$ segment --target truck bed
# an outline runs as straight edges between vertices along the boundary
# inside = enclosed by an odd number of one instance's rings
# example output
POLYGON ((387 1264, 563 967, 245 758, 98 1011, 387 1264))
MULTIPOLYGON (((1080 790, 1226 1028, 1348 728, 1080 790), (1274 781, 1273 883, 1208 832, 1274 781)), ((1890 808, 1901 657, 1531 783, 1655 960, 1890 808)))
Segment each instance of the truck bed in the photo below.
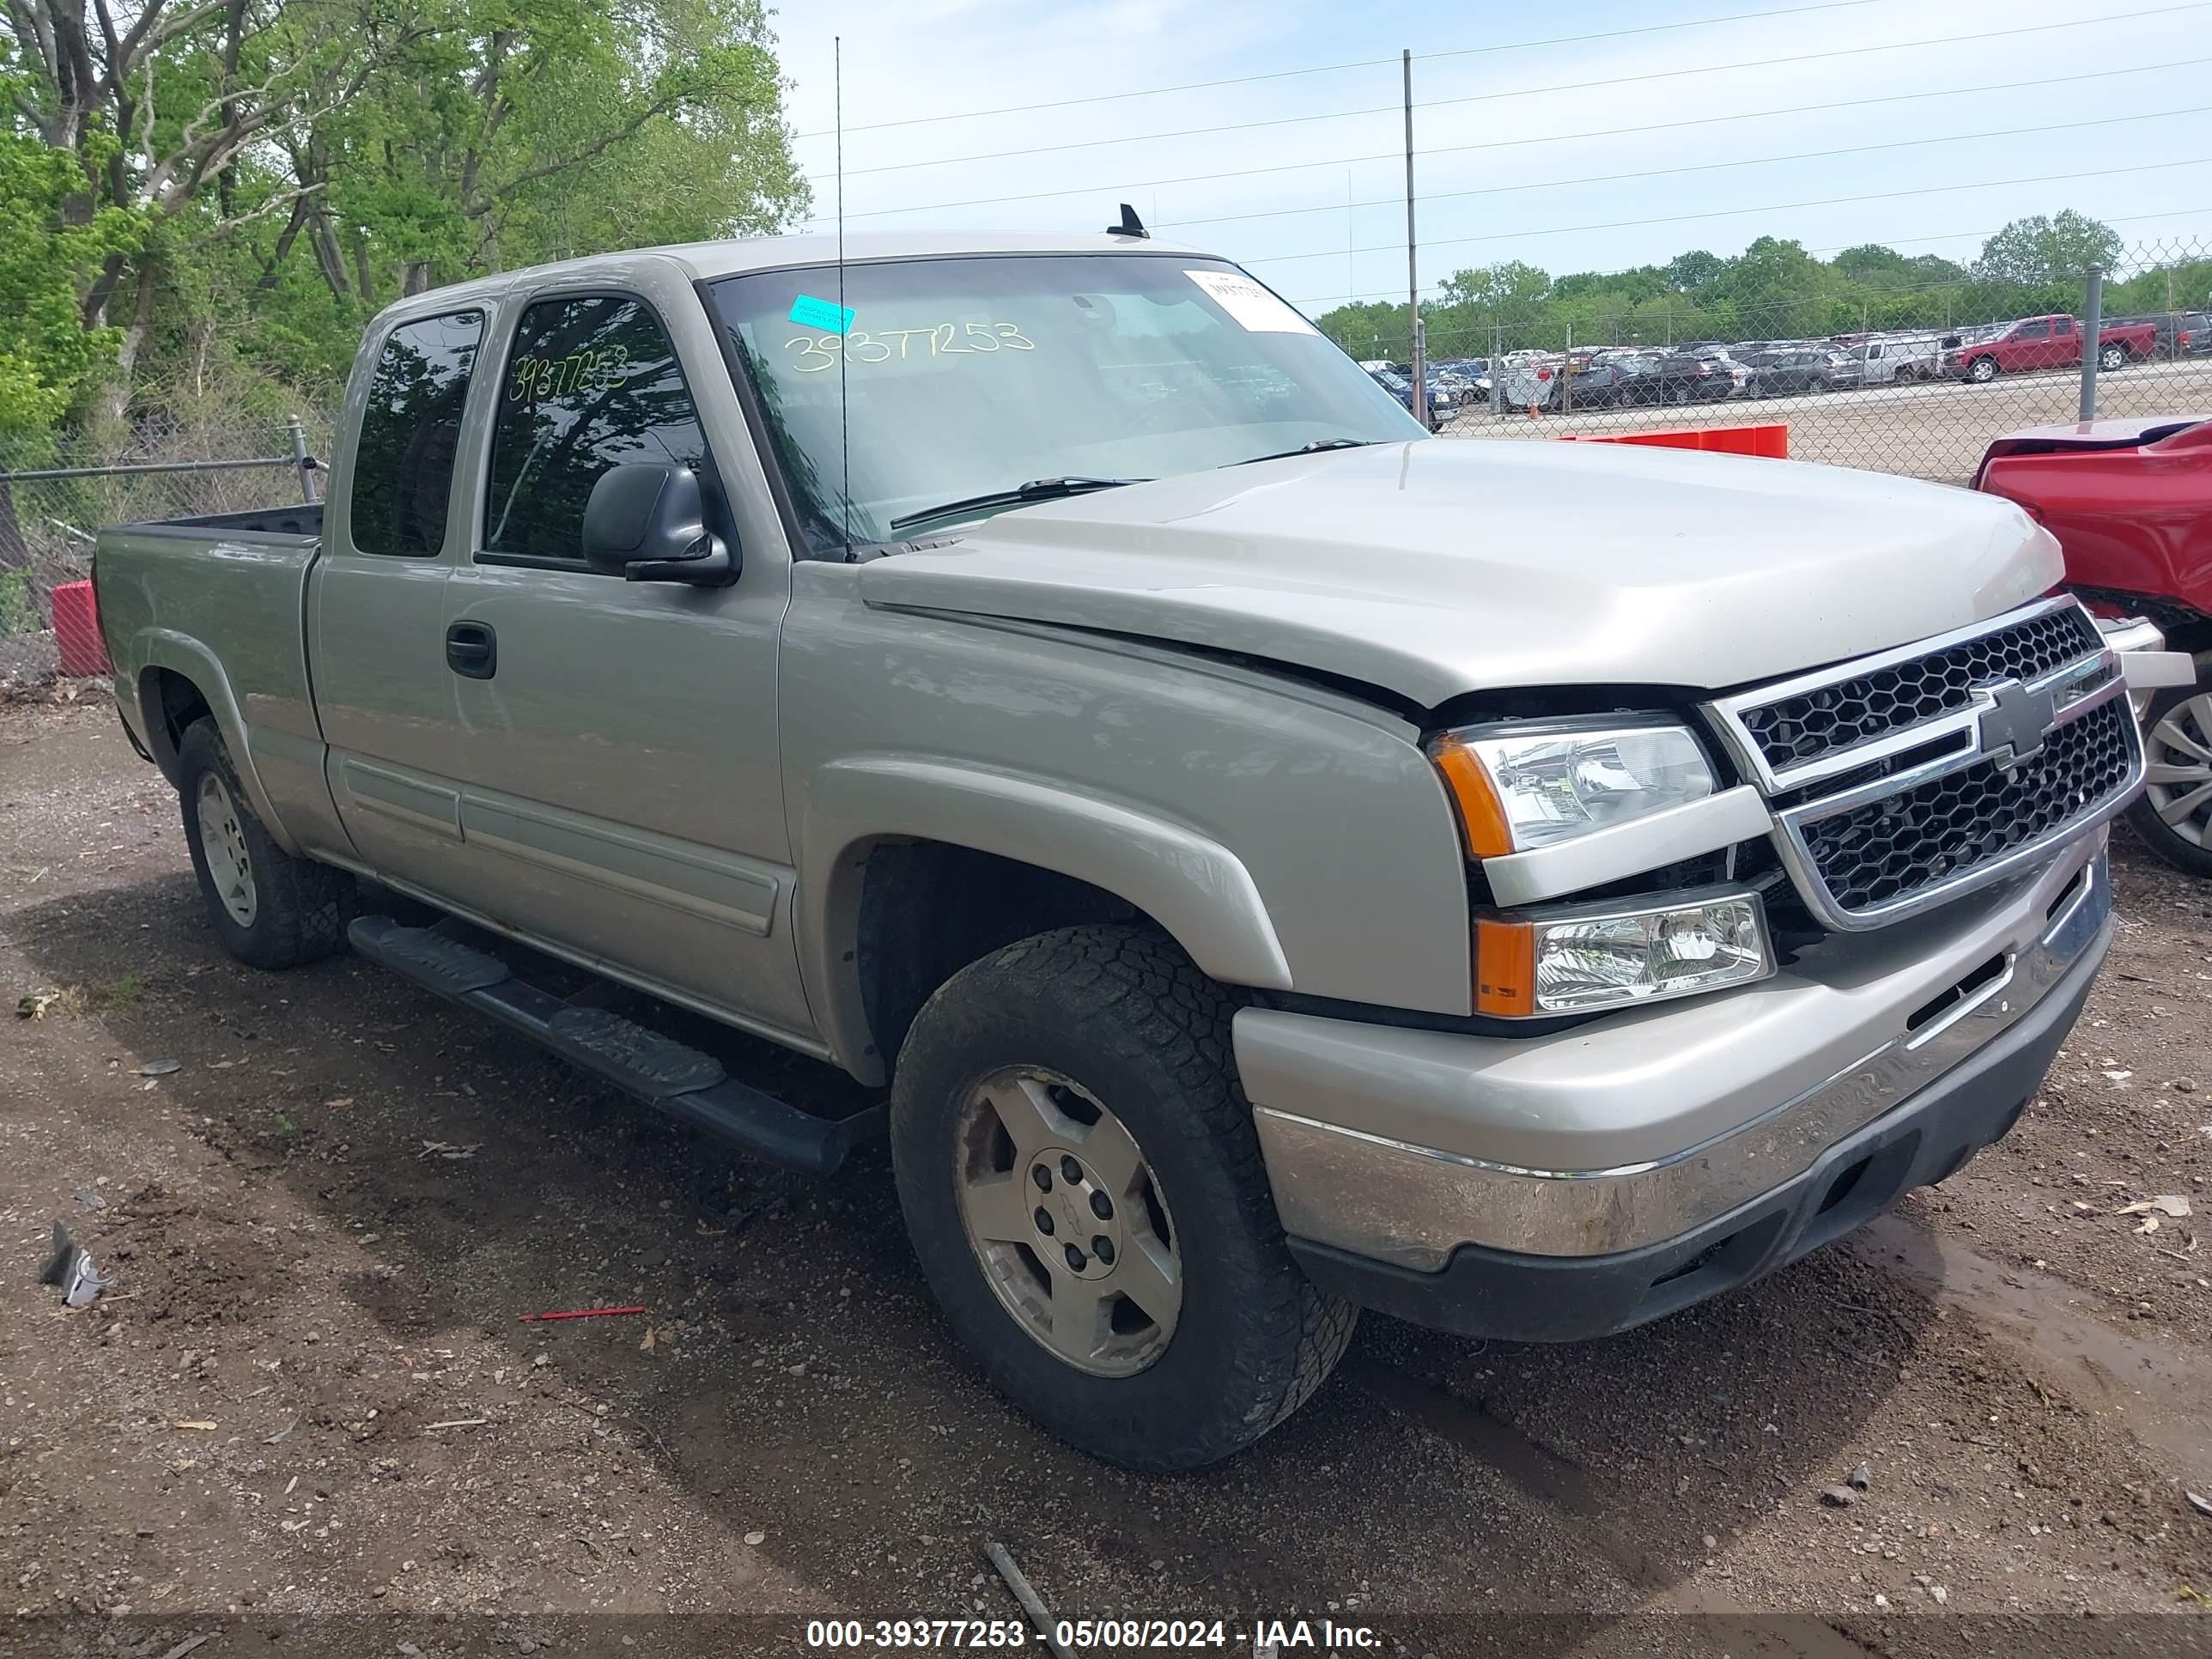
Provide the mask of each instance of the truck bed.
POLYGON ((307 580, 320 549, 324 509, 312 503, 241 511, 103 529, 97 538, 94 574, 99 615, 127 720, 165 769, 172 763, 179 720, 173 688, 188 684, 216 720, 252 803, 265 821, 280 826, 327 819, 332 814, 322 775, 322 744, 309 690, 303 626, 307 580))
POLYGON ((324 510, 322 503, 300 503, 222 514, 180 517, 117 527, 106 534, 181 535, 198 539, 244 537, 319 540, 322 533, 324 510))

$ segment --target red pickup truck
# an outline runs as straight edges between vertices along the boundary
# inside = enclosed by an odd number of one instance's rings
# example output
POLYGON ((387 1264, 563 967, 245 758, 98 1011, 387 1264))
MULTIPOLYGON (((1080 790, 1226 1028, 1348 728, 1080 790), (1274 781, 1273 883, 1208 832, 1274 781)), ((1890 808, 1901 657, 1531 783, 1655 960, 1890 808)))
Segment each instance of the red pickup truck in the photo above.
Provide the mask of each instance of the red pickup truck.
MULTIPOLYGON (((2015 320, 1991 337, 1969 341, 1963 336, 1948 337, 1943 343, 1945 372, 1976 383, 1987 383, 2004 373, 2069 367, 2081 363, 2083 331, 2075 317, 2066 314, 2051 314, 2015 320)), ((2099 368, 2105 370, 2117 369, 2129 362, 2150 358, 2157 353, 2159 342, 2157 325, 2148 322, 2105 325, 2099 331, 2099 368)))
MULTIPOLYGON (((2144 844, 2177 868, 2212 878, 2212 418, 2172 417, 2107 421, 2029 428, 1991 442, 1973 481, 1975 488, 2012 499, 2057 537, 2064 555, 2066 584, 2103 617, 2143 617, 2164 635, 2166 648, 2194 656, 2193 684, 2180 684, 2190 666, 2177 661, 2171 680, 2130 673, 2130 684, 2163 684, 2141 710, 2149 764, 2148 787, 2128 814, 2144 844)), ((2118 649, 2129 629, 2111 635, 2118 649)))

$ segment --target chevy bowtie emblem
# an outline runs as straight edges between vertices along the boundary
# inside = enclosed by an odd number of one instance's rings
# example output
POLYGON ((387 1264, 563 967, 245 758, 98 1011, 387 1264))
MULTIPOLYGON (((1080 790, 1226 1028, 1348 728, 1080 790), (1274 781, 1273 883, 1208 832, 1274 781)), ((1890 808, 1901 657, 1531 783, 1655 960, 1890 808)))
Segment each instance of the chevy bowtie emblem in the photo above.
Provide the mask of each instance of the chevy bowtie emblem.
POLYGON ((2040 750, 2043 742, 2056 723, 2054 697, 2049 690, 2034 690, 2015 679, 2007 679, 1989 689, 1990 705, 1981 713, 1978 723, 1978 743, 1983 752, 1996 761, 2001 769, 2008 771, 2040 750))

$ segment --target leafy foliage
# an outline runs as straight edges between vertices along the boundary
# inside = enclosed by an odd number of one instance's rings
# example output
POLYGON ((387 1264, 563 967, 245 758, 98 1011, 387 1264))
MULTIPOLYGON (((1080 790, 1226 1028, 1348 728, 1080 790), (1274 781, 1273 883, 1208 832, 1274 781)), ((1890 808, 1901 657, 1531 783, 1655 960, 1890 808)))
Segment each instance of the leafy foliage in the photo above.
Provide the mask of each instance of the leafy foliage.
POLYGON ((589 251, 775 230, 805 210, 763 0, 145 0, 109 11, 71 0, 9 0, 9 32, 0 36, 0 432, 106 422, 162 428, 213 400, 264 410, 332 400, 368 316, 395 298, 480 275, 589 251))
MULTIPOLYGON (((1971 267, 1930 255, 1908 256, 1878 244, 1847 248, 1824 262, 1794 241, 1760 237, 1732 258, 1695 249, 1663 264, 1615 272, 1552 275, 1520 261, 1453 273, 1421 311, 1431 356, 1486 356, 1497 343, 1506 348, 1805 337, 1883 328, 1946 328, 2081 307, 2083 276, 2092 263, 2112 269, 2124 250, 2112 228, 2071 210, 2016 221, 1988 240, 1971 267)), ((2107 314, 2205 306, 2212 298, 2212 261, 2154 261, 2105 290, 2107 314)), ((1405 304, 1375 301, 1338 307, 1316 320, 1353 357, 1403 360, 1410 348, 1405 304)))

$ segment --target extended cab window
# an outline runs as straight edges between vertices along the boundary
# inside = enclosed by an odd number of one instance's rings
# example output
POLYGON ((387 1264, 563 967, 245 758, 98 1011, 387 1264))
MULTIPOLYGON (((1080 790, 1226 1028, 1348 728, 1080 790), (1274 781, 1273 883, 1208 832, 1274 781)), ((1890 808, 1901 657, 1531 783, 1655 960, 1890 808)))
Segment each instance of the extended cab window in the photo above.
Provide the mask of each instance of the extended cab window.
POLYGON ((617 464, 673 462, 696 470, 712 495, 714 481, 696 407, 665 331, 649 307, 633 298, 600 295, 540 301, 523 313, 498 392, 485 511, 483 556, 566 562, 581 568, 580 534, 586 504, 597 479, 617 464))
POLYGON ((462 415, 484 319, 481 312, 464 312, 402 324, 388 336, 370 385, 359 426, 349 500, 352 545, 364 553, 398 556, 434 555, 442 550, 462 415))

